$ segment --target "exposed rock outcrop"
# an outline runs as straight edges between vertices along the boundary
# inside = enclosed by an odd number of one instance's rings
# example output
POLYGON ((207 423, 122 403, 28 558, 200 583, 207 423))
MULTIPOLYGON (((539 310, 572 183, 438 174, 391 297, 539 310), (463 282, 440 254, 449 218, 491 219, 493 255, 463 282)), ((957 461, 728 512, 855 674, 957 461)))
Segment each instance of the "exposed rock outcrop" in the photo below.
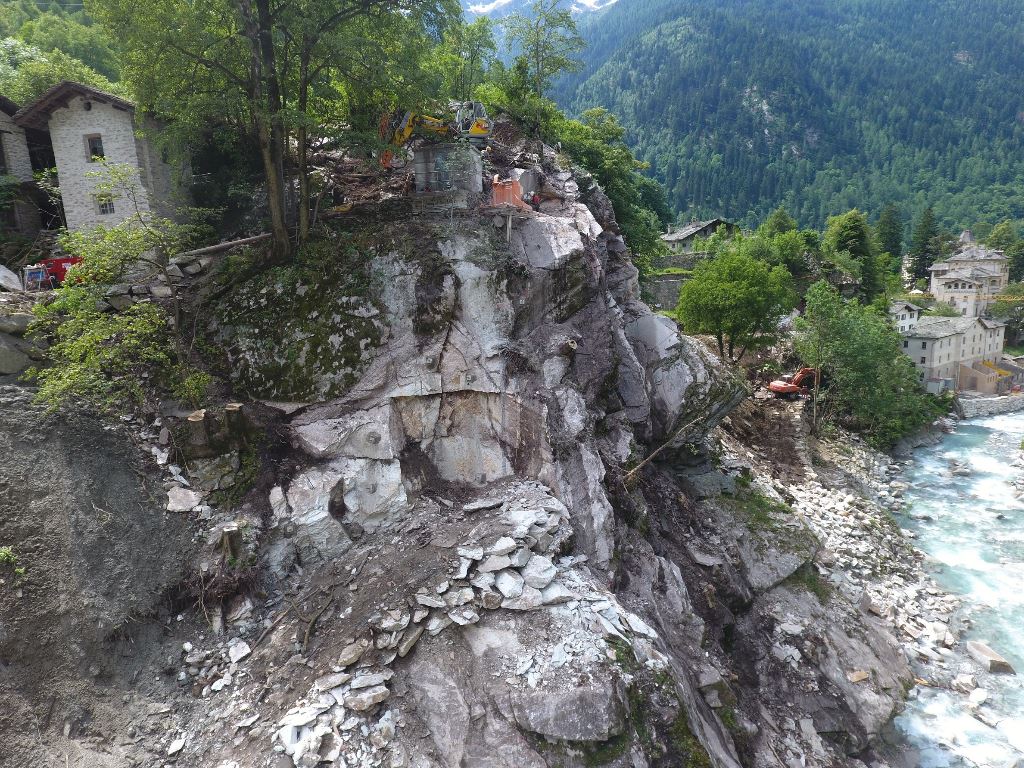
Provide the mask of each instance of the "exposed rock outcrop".
MULTIPOLYGON (((857 765, 901 697, 905 665, 887 636, 850 603, 820 585, 818 536, 787 504, 761 466, 732 446, 722 453, 716 428, 745 395, 745 386, 707 350, 638 300, 637 277, 607 199, 590 177, 555 167, 551 150, 533 161, 516 149, 546 192, 540 211, 462 208, 441 198, 436 216, 423 206, 390 204, 386 216, 355 216, 338 227, 318 258, 242 281, 227 292, 209 331, 225 348, 237 392, 268 399, 309 402, 277 406, 273 441, 229 428, 230 409, 200 412, 158 437, 156 423, 141 431, 166 479, 158 505, 162 537, 176 543, 184 517, 203 523, 192 547, 212 627, 203 630, 183 619, 178 637, 159 648, 152 689, 117 681, 139 707, 162 695, 173 702, 155 730, 110 750, 138 765, 166 760, 218 768, 365 765, 401 768, 583 767, 857 765), (883 669, 871 682, 851 682, 849 672, 883 669), (630 471, 657 449, 661 460, 630 471)), ((174 575, 156 571, 149 589, 171 586, 174 575)), ((227 266, 207 271, 224 284, 227 266)))

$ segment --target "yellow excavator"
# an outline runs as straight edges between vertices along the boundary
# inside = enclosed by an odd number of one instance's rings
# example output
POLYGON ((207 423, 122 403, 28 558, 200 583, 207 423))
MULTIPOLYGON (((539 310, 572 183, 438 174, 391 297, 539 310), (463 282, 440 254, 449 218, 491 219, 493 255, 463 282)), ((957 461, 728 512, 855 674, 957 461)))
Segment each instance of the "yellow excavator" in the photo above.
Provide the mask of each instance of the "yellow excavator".
MULTIPOLYGON (((493 126, 482 103, 478 102, 461 102, 453 105, 452 112, 448 118, 440 118, 415 112, 399 110, 383 116, 380 123, 380 136, 382 141, 396 148, 404 147, 416 134, 429 136, 433 138, 456 138, 465 139, 475 144, 486 144, 491 135, 493 126)), ((395 160, 394 150, 388 149, 381 154, 381 163, 387 168, 393 167, 395 160)))

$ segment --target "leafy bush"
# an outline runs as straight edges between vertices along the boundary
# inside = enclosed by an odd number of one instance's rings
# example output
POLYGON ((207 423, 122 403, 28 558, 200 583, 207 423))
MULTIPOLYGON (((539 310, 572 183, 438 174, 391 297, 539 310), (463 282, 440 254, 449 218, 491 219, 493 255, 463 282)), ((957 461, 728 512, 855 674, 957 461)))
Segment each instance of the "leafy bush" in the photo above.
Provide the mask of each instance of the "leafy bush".
POLYGON ((172 393, 175 398, 195 408, 201 407, 207 398, 208 392, 214 381, 213 377, 207 372, 186 367, 177 371, 176 379, 172 387, 172 393))
MULTIPOLYGON (((50 302, 36 305, 32 334, 49 342, 46 354, 48 365, 32 367, 26 375, 38 381, 37 399, 54 409, 67 401, 78 400, 101 411, 113 410, 120 405, 142 402, 148 392, 173 379, 173 368, 186 357, 180 339, 169 327, 180 327, 180 311, 176 294, 172 294, 171 311, 152 301, 138 301, 119 311, 109 311, 104 299, 112 285, 126 280, 129 273, 148 279, 161 274, 170 285, 166 270, 169 256, 179 250, 195 230, 155 216, 137 206, 140 190, 133 168, 103 163, 95 174, 98 190, 135 204, 135 213, 116 226, 102 226, 63 234, 59 242, 64 252, 81 258, 50 302)), ((198 392, 200 380, 190 382, 192 394, 198 392)))

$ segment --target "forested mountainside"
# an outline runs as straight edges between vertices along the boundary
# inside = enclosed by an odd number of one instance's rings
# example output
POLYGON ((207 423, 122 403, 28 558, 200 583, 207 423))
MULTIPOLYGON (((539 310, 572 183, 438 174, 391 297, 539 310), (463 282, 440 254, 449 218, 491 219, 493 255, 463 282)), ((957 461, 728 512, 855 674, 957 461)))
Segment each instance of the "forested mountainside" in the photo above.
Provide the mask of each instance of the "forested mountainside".
POLYGON ((622 0, 603 13, 582 18, 580 26, 588 42, 583 70, 559 84, 558 100, 574 112, 601 105, 619 115, 651 173, 665 183, 671 202, 681 216, 721 214, 753 223, 782 202, 804 225, 820 225, 826 217, 856 206, 875 212, 891 200, 915 214, 930 204, 945 224, 1021 218, 1024 213, 1024 47, 1024 14, 1015 0, 622 0))

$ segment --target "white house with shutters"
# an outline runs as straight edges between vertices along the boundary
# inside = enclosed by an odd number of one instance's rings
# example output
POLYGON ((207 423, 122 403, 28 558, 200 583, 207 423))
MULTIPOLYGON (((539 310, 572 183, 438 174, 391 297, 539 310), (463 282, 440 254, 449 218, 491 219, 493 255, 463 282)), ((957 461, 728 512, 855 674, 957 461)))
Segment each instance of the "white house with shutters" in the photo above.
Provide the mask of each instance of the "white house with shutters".
POLYGON ((900 333, 912 330, 922 316, 923 308, 910 302, 904 301, 897 301, 890 304, 889 311, 889 315, 893 324, 900 333))

